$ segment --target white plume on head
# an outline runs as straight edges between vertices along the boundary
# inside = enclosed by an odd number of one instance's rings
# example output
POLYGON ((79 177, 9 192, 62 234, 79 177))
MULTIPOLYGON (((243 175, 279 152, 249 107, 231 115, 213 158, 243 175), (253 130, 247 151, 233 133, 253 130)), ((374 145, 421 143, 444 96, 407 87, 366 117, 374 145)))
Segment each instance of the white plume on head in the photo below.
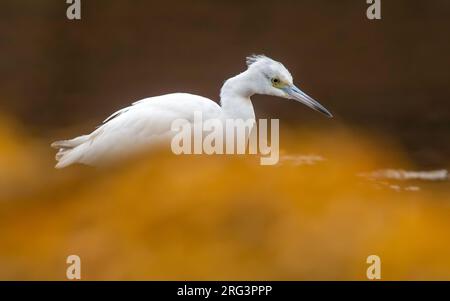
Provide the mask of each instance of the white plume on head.
POLYGON ((262 54, 261 55, 257 55, 253 54, 253 55, 247 57, 246 60, 246 65, 249 67, 255 63, 264 61, 267 62, 275 62, 274 60, 262 54))
POLYGON ((285 66, 281 63, 261 54, 262 55, 251 55, 246 58, 246 63, 249 70, 254 70, 263 73, 267 78, 274 77, 278 77, 285 81, 285 82, 292 83, 292 77, 290 73, 285 66))

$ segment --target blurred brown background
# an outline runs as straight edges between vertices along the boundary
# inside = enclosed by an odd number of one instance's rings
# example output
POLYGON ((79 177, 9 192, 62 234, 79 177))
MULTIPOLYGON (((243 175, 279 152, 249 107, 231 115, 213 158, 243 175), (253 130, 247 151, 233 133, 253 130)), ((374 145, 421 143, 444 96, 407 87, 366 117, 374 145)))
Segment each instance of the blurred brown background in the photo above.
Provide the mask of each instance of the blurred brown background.
POLYGON ((305 1, 140 1, 110 0, 82 1, 82 21, 70 21, 66 19, 67 4, 62 0, 3 0, 0 6, 0 110, 25 124, 30 134, 50 139, 59 138, 62 130, 78 125, 87 132, 113 111, 144 97, 179 91, 191 92, 218 100, 219 90, 224 80, 244 70, 244 57, 253 53, 263 53, 282 62, 290 69, 298 85, 329 108, 338 117, 332 122, 296 103, 284 102, 271 97, 255 96, 253 100, 258 117, 278 117, 284 123, 312 122, 329 126, 341 123, 388 136, 405 147, 409 155, 420 165, 431 168, 441 167, 450 153, 448 134, 450 127, 449 42, 450 2, 445 0, 421 1, 382 1, 382 21, 369 21, 366 17, 366 0, 324 1, 313 0, 305 1))

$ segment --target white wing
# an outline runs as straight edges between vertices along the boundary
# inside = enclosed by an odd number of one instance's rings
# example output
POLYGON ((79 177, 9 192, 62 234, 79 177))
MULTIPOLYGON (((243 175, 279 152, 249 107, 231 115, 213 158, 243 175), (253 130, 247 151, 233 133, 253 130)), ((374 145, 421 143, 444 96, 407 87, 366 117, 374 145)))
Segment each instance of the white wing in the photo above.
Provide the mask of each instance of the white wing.
POLYGON ((51 145, 60 150, 55 158, 59 161, 56 167, 61 168, 77 162, 92 165, 96 165, 102 162, 121 157, 146 147, 160 143, 172 135, 171 126, 174 119, 185 119, 192 122, 195 111, 201 111, 204 119, 220 117, 221 107, 213 101, 200 96, 184 93, 175 93, 144 99, 136 102, 131 105, 116 112, 107 118, 102 125, 89 135, 80 136, 75 139, 55 142, 51 145))

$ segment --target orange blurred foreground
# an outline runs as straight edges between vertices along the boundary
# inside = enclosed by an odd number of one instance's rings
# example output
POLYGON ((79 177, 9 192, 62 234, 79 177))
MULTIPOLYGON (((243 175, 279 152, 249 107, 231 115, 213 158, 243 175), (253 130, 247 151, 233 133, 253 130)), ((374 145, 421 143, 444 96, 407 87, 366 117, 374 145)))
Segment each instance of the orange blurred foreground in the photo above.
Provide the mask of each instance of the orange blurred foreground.
POLYGON ((263 280, 366 279, 366 257, 374 253, 381 257, 383 279, 450 279, 450 203, 448 182, 426 184, 420 191, 395 191, 356 175, 360 173, 388 167, 411 167, 400 152, 379 141, 375 142, 338 130, 334 133, 319 131, 283 131, 280 143, 287 159, 275 166, 260 166, 258 156, 177 156, 162 153, 146 155, 117 166, 102 170, 79 166, 57 171, 53 169, 52 152, 45 143, 25 136, 9 121, 1 119, 0 132, 0 280, 65 280, 67 255, 76 254, 81 257, 83 280, 174 280, 259 279, 263 280), (324 159, 304 164, 292 161, 299 154, 314 154, 324 159))

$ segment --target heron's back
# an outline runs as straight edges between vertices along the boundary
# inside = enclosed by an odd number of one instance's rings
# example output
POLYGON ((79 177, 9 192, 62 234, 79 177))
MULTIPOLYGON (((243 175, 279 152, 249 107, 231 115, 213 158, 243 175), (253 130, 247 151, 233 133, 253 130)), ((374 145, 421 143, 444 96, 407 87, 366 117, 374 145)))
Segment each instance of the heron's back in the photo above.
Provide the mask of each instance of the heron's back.
POLYGON ((102 125, 89 135, 85 135, 83 139, 77 138, 70 140, 54 142, 53 146, 60 149, 57 155, 58 163, 55 167, 60 168, 76 163, 82 163, 90 165, 95 165, 124 157, 143 149, 160 144, 169 140, 175 134, 171 130, 172 121, 179 119, 183 119, 193 123, 194 117, 194 112, 201 112, 204 119, 220 118, 222 113, 220 105, 209 99, 201 96, 185 93, 175 93, 147 98, 136 102, 131 105, 112 114, 102 125), (69 147, 62 147, 64 144, 69 147))

